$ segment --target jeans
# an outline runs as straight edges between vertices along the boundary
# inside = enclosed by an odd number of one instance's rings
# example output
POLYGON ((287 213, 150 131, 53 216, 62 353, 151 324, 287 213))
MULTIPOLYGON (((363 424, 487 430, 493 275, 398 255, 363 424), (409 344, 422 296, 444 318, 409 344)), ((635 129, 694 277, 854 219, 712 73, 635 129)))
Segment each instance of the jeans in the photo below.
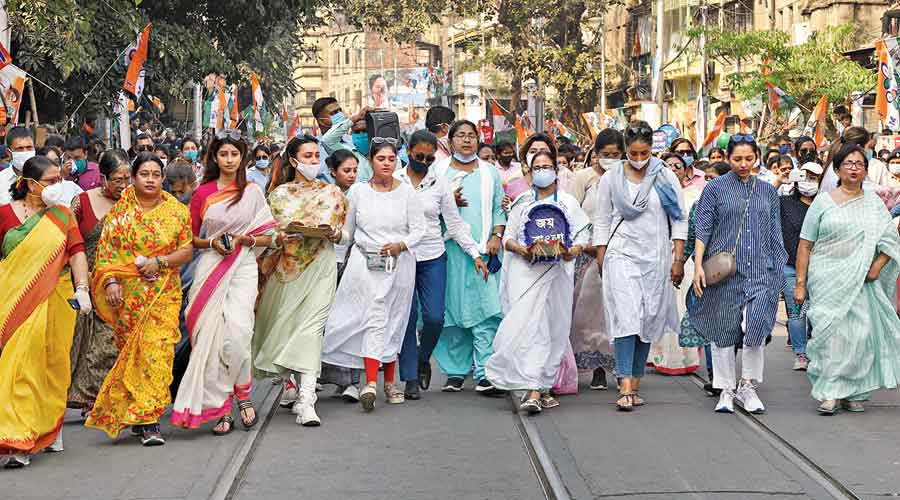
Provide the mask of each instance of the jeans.
POLYGON ((429 361, 443 329, 445 306, 445 296, 447 265, 447 256, 443 253, 440 257, 426 261, 417 262, 414 292, 410 312, 409 321, 399 356, 400 376, 401 381, 414 381, 418 379, 418 363, 429 361), (420 333, 421 338, 418 346, 416 333, 418 318, 418 311, 421 303, 423 325, 420 333))
POLYGON ((614 346, 616 362, 616 375, 620 377, 642 377, 645 373, 645 368, 651 345, 642 341, 638 335, 632 335, 627 337, 619 338, 614 338, 614 346))
POLYGON ((806 316, 806 307, 800 307, 795 304, 793 298, 793 290, 796 284, 796 271, 795 266, 785 265, 784 270, 786 281, 784 291, 785 302, 788 315, 788 331, 792 346, 793 351, 795 355, 805 354, 808 335, 808 324, 806 316))

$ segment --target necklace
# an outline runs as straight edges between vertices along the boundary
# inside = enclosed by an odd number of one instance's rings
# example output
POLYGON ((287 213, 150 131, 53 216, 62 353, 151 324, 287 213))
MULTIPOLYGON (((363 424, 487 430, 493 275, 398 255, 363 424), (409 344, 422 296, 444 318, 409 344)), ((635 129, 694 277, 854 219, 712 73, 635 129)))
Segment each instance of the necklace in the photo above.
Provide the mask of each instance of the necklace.
POLYGON ((389 179, 388 181, 384 182, 380 182, 378 181, 374 178, 372 178, 370 182, 371 182, 373 186, 383 187, 381 188, 387 189, 392 185, 393 181, 393 179, 389 179))

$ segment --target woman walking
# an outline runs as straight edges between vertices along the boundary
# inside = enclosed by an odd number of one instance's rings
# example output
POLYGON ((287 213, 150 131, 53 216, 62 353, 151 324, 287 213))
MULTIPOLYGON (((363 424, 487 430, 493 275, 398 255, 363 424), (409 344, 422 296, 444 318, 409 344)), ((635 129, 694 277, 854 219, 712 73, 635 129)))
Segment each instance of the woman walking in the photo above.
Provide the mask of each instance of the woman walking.
POLYGON ((61 429, 66 407, 66 393, 70 378, 70 349, 77 315, 66 301, 75 296, 81 314, 90 314, 92 306, 88 290, 88 269, 82 237, 68 208, 59 204, 53 195, 61 188, 60 166, 45 157, 33 157, 24 162, 20 178, 10 189, 12 202, 0 207, 0 350, 0 466, 15 468, 30 465, 30 456, 43 450, 62 451, 61 429), (69 269, 75 282, 74 291, 69 269))
POLYGON ((249 430, 259 419, 250 399, 251 379, 251 345, 258 280, 257 257, 259 249, 270 245, 275 224, 261 186, 247 180, 248 149, 238 134, 226 131, 217 135, 210 145, 205 167, 203 181, 192 197, 190 207, 194 248, 199 250, 186 310, 185 318, 192 348, 188 365, 177 392, 171 418, 173 425, 193 429, 208 421, 219 419, 212 433, 222 436, 232 431, 235 423, 231 416, 233 399, 237 399, 243 427, 249 430))
POLYGON ((172 378, 174 347, 180 338, 178 323, 182 295, 179 268, 192 257, 192 241, 189 211, 177 199, 162 190, 163 164, 153 153, 140 153, 132 164, 132 186, 126 189, 108 214, 98 247, 91 288, 99 317, 112 326, 120 352, 116 362, 106 377, 85 425, 102 430, 114 439, 125 426, 132 426, 132 434, 139 436, 146 447, 165 444, 158 422, 171 400, 169 388, 172 378))
POLYGON ((867 174, 868 163, 863 148, 848 144, 833 157, 833 165, 838 177, 838 188, 830 193, 816 197, 805 216, 797 254, 797 283, 792 295, 797 304, 804 304, 808 292, 810 304, 808 315, 814 333, 806 348, 810 361, 807 373, 812 383, 812 397, 822 402, 817 411, 825 415, 832 415, 840 408, 853 412, 864 412, 863 404, 874 390, 885 388, 892 389, 900 385, 900 324, 895 307, 900 257, 900 238, 896 227, 876 193, 861 188, 867 174))
POLYGON ((635 122, 626 129, 625 138, 627 161, 608 172, 601 178, 597 188, 598 203, 594 223, 594 243, 598 245, 597 261, 603 282, 603 297, 606 322, 614 338, 617 376, 621 377, 620 398, 616 403, 620 410, 627 411, 644 404, 638 393, 651 343, 660 340, 667 330, 676 330, 678 322, 675 288, 683 279, 683 252, 687 229, 687 219, 679 179, 662 161, 651 157, 652 129, 644 122, 635 122))
POLYGON ((697 205, 696 217, 695 266, 693 284, 696 300, 688 307, 691 323, 700 334, 711 341, 714 377, 713 387, 722 390, 715 412, 733 413, 733 402, 736 397, 747 412, 764 414, 765 408, 755 389, 763 381, 764 345, 773 328, 779 298, 785 284, 784 268, 787 258, 782 235, 779 199, 775 187, 752 176, 752 169, 758 158, 758 148, 753 137, 748 135, 733 135, 728 143, 726 154, 732 168, 731 172, 708 183, 697 205), (720 273, 729 260, 734 264, 734 273, 707 276, 705 266, 720 273), (742 369, 739 386, 736 379, 736 344, 741 346, 742 369))
MULTIPOLYGON (((326 323, 322 360, 331 365, 365 369, 366 385, 360 392, 360 401, 364 410, 372 411, 374 406, 379 365, 384 364, 384 392, 389 404, 404 403, 404 394, 394 387, 395 366, 406 331, 415 280, 415 251, 426 230, 422 209, 413 187, 392 177, 397 163, 397 149, 391 142, 375 139, 370 147, 370 162, 373 168, 373 178, 367 183, 354 185, 349 192, 349 209, 341 243, 353 241, 354 247, 348 258, 346 270, 326 323)), ((335 270, 332 256, 331 269, 335 270)))
POLYGON ((253 340, 254 366, 260 372, 281 377, 287 390, 292 393, 282 399, 282 405, 291 405, 298 425, 319 426, 321 421, 315 410, 316 396, 316 380, 320 373, 323 335, 327 318, 333 303, 337 280, 337 268, 333 242, 337 241, 346 216, 347 202, 339 187, 318 179, 320 164, 319 143, 313 136, 304 135, 291 139, 287 144, 281 161, 286 181, 270 193, 269 201, 278 229, 274 248, 266 251, 260 268, 265 280, 257 314, 256 331, 253 340), (295 226, 311 228, 327 226, 331 234, 305 237, 296 231, 295 226), (295 382, 299 384, 299 390, 294 388, 295 382))
POLYGON ((558 406, 559 402, 549 393, 569 343, 574 293, 574 259, 590 239, 588 218, 573 196, 559 190, 557 158, 547 152, 535 153, 529 166, 535 189, 512 210, 504 238, 504 247, 508 252, 500 290, 504 314, 493 343, 493 353, 486 365, 486 377, 500 390, 526 390, 519 409, 532 413, 558 406), (540 255, 529 246, 529 229, 553 227, 547 234, 562 234, 562 254, 552 261, 536 261, 540 255), (540 210, 542 219, 533 219, 540 210))
MULTIPOLYGON (((118 353, 112 328, 95 313, 77 319, 71 353, 72 367, 72 378, 68 393, 67 407, 81 409, 84 414, 90 410, 106 375, 115 363, 118 353)), ((80 194, 72 201, 72 212, 77 220, 80 232, 83 236, 89 270, 93 273, 97 247, 104 225, 106 215, 132 180, 126 151, 115 149, 104 152, 98 164, 103 184, 99 187, 80 194)))

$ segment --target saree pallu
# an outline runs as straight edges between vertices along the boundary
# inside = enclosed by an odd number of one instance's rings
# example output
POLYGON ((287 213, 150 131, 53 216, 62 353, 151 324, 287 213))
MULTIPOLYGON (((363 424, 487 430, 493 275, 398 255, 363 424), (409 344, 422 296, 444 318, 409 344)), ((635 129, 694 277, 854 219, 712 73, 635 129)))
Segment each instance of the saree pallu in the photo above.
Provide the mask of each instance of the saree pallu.
POLYGON ((805 218, 800 237, 814 243, 809 263, 808 284, 810 306, 808 316, 812 329, 812 337, 807 345, 807 354, 810 361, 807 372, 812 384, 812 398, 822 401, 836 399, 867 400, 870 392, 880 388, 896 388, 900 383, 900 322, 894 308, 900 257, 900 237, 883 203, 874 192, 866 190, 864 196, 838 205, 826 194, 816 197, 805 218), (891 258, 876 281, 866 282, 866 276, 873 260, 882 252, 891 258))
POLYGON ((66 393, 70 378, 70 350, 76 314, 66 301, 74 292, 67 270, 67 244, 74 219, 66 209, 54 207, 33 216, 20 226, 8 232, 3 242, 3 253, 6 257, 0 263, 0 402, 0 455, 15 453, 34 454, 52 444, 61 428, 66 406, 66 393))
POLYGON ((162 202, 154 208, 145 212, 138 202, 131 186, 109 212, 97 251, 96 266, 91 285, 97 314, 112 327, 120 354, 105 380, 85 425, 103 430, 111 437, 116 437, 125 426, 157 423, 170 401, 169 387, 171 380, 175 345, 180 338, 178 319, 182 296, 179 269, 173 268, 162 269, 156 281, 147 281, 139 272, 133 261, 139 255, 151 258, 172 253, 191 244, 190 216, 186 208, 168 193, 162 193, 162 202), (118 310, 108 304, 103 284, 115 277, 122 287, 124 303, 118 310))
MULTIPOLYGON (((257 254, 254 249, 239 246, 230 256, 223 257, 213 250, 204 250, 198 258, 185 317, 191 343, 191 354, 187 369, 180 383, 171 418, 172 425, 194 429, 203 423, 231 413, 233 398, 248 400, 251 387, 251 341, 254 325, 254 306, 256 301, 258 277, 257 254)), ((273 230, 275 223, 259 185, 248 184, 241 201, 231 206, 232 197, 237 194, 237 187, 232 185, 209 196, 202 210, 201 237, 213 239, 225 233, 260 235, 273 230)))

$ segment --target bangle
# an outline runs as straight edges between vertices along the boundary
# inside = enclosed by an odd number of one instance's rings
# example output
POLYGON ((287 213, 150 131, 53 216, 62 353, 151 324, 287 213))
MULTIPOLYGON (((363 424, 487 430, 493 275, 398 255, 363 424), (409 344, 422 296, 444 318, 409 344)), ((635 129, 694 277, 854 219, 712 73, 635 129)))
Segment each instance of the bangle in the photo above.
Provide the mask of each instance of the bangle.
POLYGON ((83 283, 75 285, 75 289, 76 291, 81 290, 89 291, 89 287, 87 284, 83 283))
POLYGON ((249 235, 249 236, 252 240, 252 244, 249 246, 252 248, 257 246, 257 240, 255 236, 253 235, 249 235))
POLYGON ((111 278, 104 283, 104 290, 109 287, 109 286, 114 284, 118 285, 118 281, 114 278, 111 278))

